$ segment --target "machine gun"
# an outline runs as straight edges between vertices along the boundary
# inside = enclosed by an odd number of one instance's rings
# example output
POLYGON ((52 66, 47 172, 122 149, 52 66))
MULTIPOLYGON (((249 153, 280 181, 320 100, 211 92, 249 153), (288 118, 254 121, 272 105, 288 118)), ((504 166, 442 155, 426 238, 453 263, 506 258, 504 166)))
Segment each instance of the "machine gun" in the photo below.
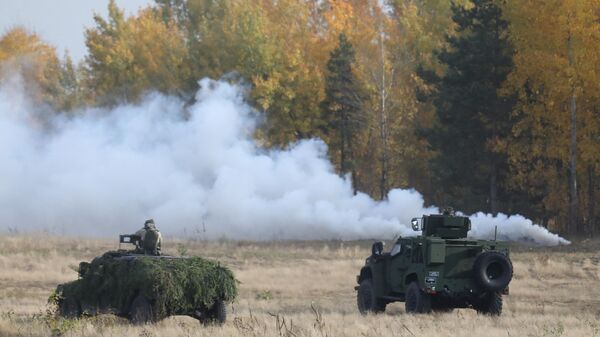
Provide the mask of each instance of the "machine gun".
POLYGON ((121 234, 123 235, 119 235, 119 249, 121 249, 121 243, 130 243, 136 246, 136 250, 140 250, 142 247, 141 242, 142 244, 142 238, 140 235, 132 234, 121 234))

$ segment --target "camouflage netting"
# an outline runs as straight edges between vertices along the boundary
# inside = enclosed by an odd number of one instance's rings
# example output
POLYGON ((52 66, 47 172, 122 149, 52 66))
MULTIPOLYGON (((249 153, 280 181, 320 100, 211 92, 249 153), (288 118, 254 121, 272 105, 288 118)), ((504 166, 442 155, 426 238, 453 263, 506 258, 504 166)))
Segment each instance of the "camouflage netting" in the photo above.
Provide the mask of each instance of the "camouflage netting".
POLYGON ((236 280, 230 270, 216 262, 197 257, 179 258, 140 256, 134 258, 126 257, 119 257, 122 253, 114 252, 108 252, 102 256, 94 259, 83 277, 78 280, 62 286, 62 297, 80 299, 83 308, 89 306, 104 310, 108 308, 116 309, 119 313, 126 313, 133 299, 140 293, 152 302, 155 319, 160 319, 169 315, 184 314, 189 314, 198 308, 210 308, 216 299, 222 299, 228 302, 234 300, 237 294, 236 280))

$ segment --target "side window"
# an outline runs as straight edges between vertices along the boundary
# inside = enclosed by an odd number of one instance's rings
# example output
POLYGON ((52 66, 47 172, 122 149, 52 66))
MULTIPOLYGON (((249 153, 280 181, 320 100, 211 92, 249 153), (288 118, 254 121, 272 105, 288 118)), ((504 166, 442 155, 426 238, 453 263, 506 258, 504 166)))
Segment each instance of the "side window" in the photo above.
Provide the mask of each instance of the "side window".
POLYGON ((402 251, 402 246, 398 241, 392 248, 389 255, 394 256, 398 254, 402 251))

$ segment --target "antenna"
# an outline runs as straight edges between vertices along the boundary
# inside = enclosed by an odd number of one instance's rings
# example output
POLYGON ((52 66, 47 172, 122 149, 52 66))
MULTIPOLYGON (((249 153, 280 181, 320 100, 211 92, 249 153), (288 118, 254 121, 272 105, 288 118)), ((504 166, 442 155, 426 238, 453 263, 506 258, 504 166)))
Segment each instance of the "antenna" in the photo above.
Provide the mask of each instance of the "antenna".
POLYGON ((496 224, 495 229, 494 241, 497 241, 497 226, 496 224))

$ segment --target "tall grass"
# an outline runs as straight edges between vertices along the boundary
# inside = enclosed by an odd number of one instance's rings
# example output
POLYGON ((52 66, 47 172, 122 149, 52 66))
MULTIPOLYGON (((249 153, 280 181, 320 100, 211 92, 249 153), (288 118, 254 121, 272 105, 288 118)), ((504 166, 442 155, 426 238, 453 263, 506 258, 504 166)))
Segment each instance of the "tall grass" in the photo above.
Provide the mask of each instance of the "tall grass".
POLYGON ((230 337, 247 336, 283 337, 398 336, 600 336, 600 299, 597 285, 600 280, 600 249, 591 249, 590 244, 600 248, 600 242, 587 242, 585 248, 571 247, 544 249, 517 248, 512 256, 516 273, 510 287, 511 294, 506 297, 503 316, 495 318, 478 315, 473 310, 461 309, 449 313, 425 315, 405 315, 402 304, 391 304, 385 314, 363 317, 358 314, 354 288, 356 274, 369 252, 369 242, 279 242, 263 243, 219 241, 215 242, 167 240, 164 250, 175 255, 185 246, 186 254, 218 259, 231 268, 240 282, 238 300, 228 307, 228 322, 223 326, 203 326, 190 317, 172 317, 151 325, 133 327, 127 320, 108 315, 71 320, 56 319, 47 305, 48 297, 57 284, 77 278, 74 268, 82 260, 89 260, 107 250, 116 248, 118 244, 111 240, 11 235, 2 235, 0 239, 0 336, 84 336, 88 337, 147 336, 165 337, 184 336, 230 337))

